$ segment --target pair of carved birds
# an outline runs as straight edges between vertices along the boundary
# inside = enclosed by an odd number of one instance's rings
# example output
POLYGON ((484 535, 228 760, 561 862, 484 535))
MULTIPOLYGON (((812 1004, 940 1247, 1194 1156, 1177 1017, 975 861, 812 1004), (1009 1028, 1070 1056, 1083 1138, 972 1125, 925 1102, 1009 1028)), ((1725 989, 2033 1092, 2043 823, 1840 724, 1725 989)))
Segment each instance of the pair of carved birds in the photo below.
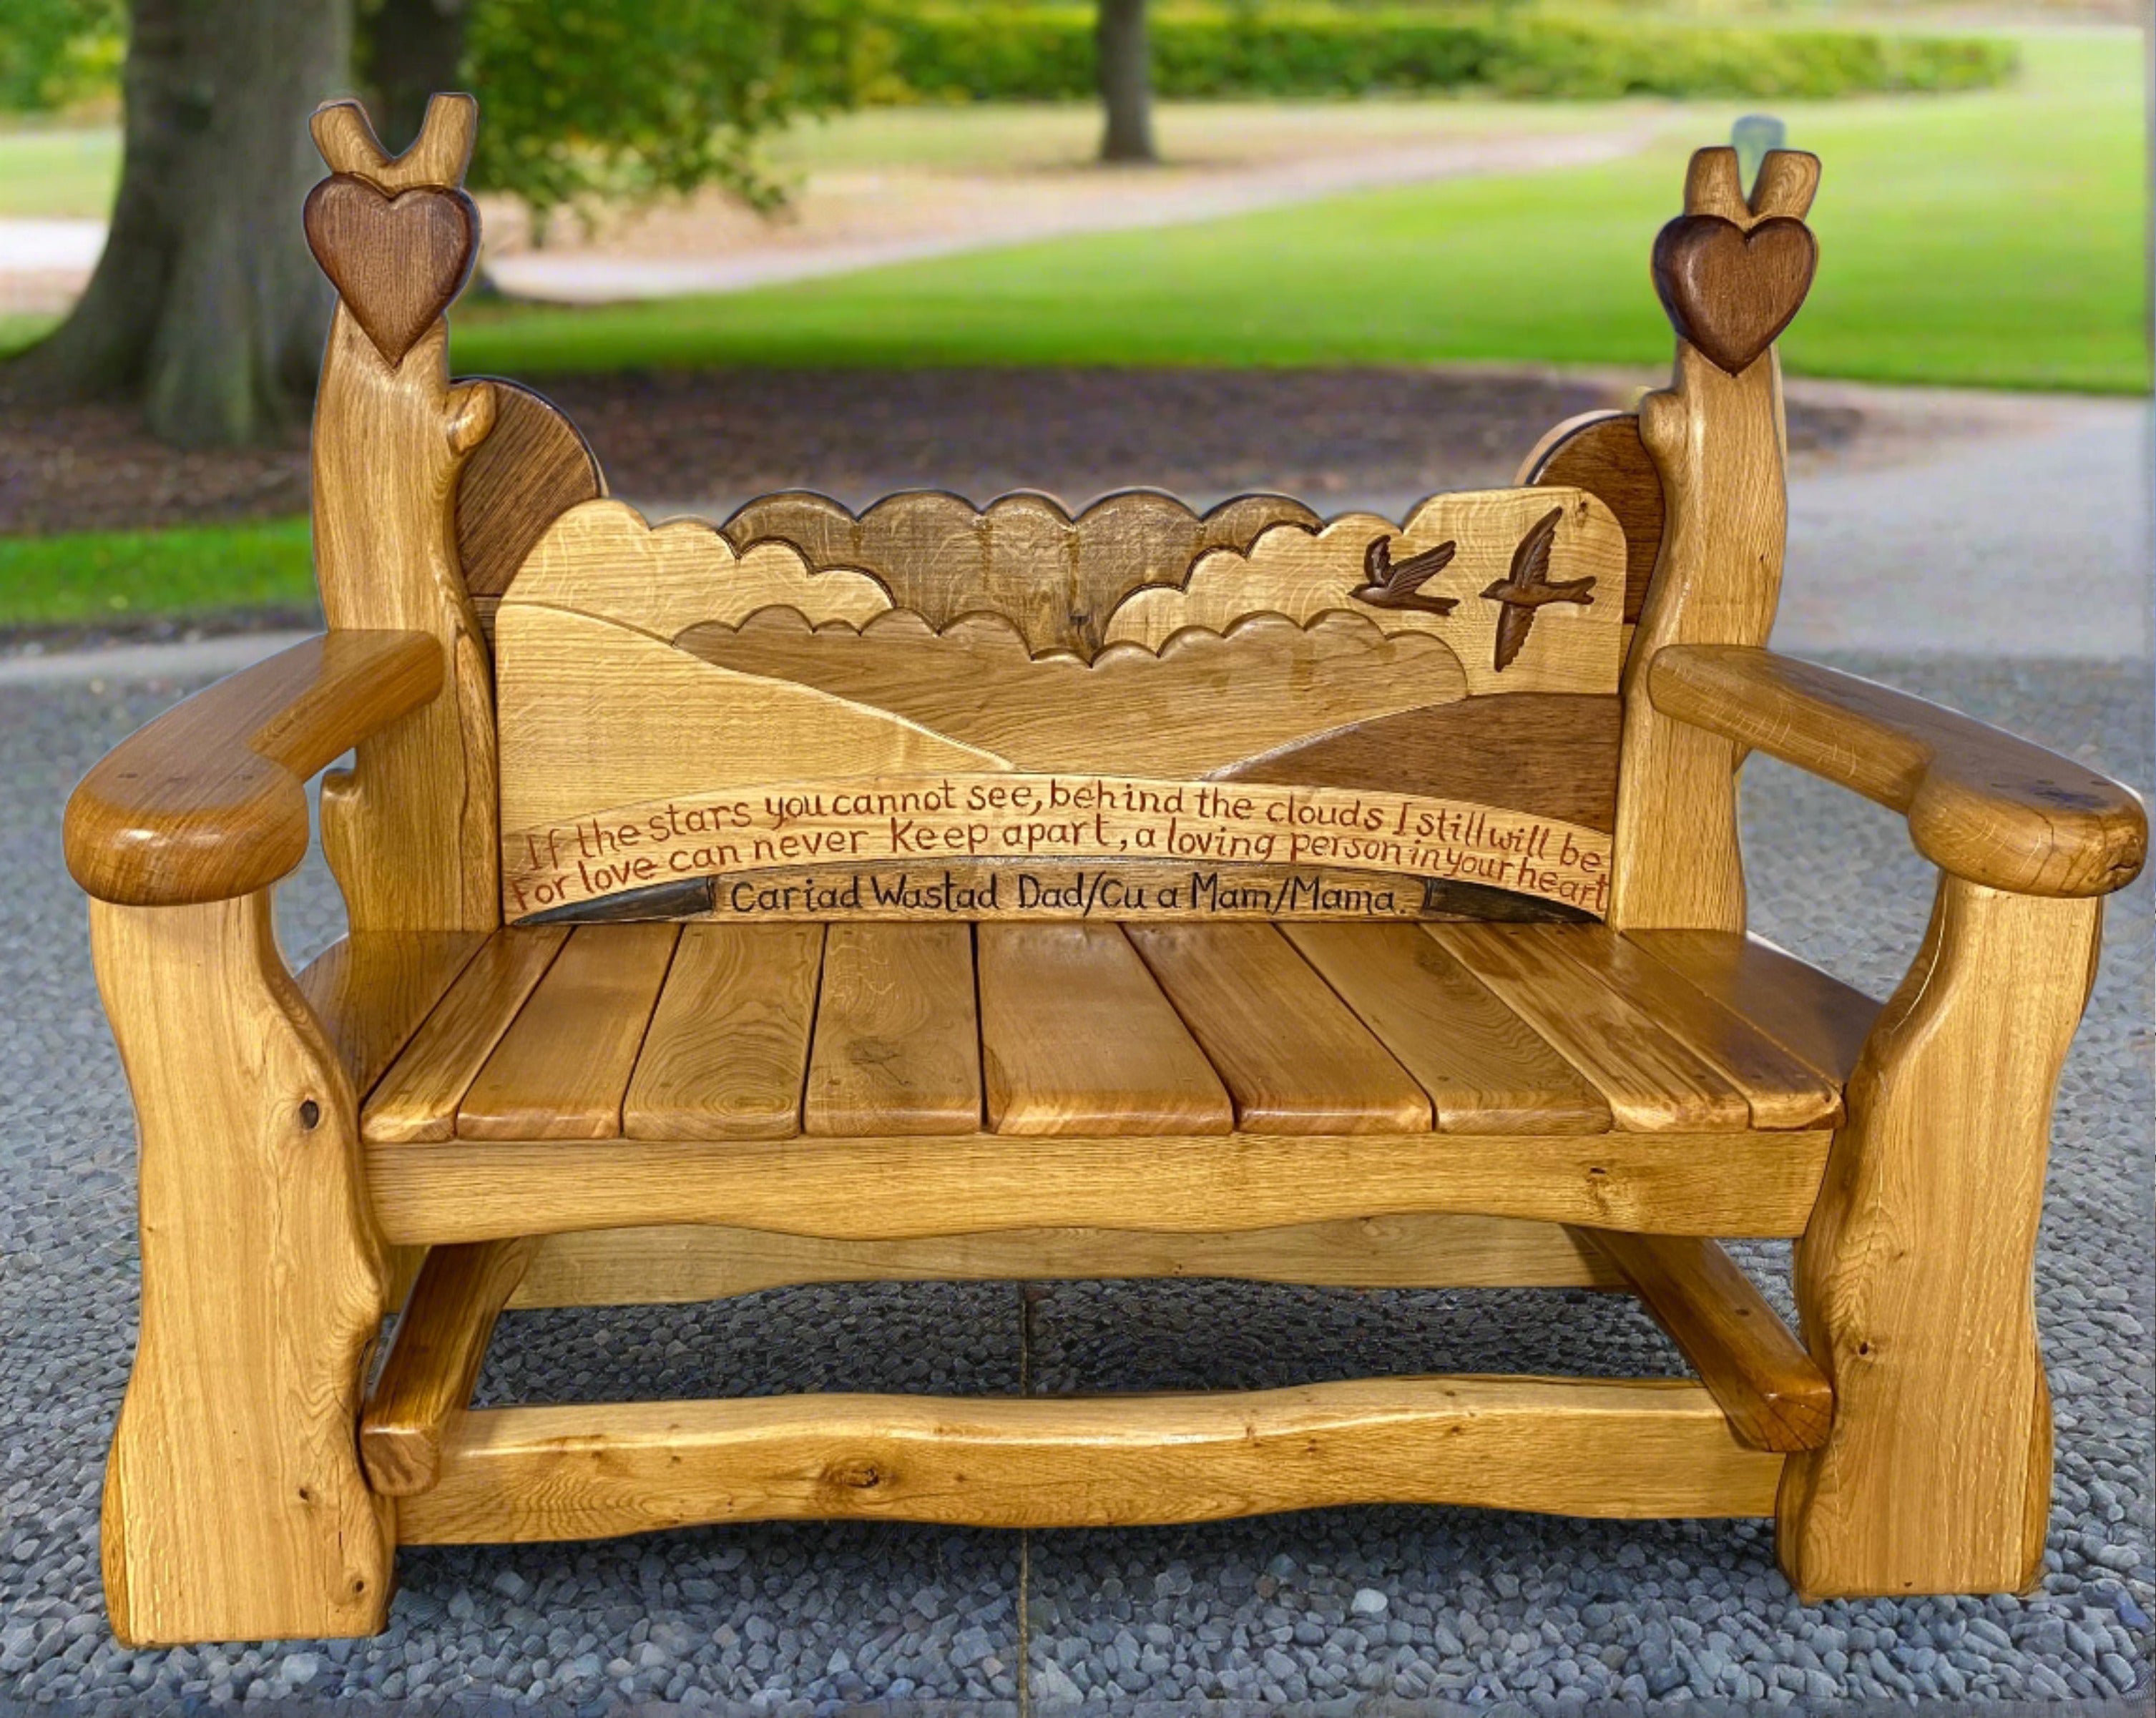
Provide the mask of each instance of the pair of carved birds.
MULTIPOLYGON (((1494 668, 1501 672, 1521 654, 1539 609, 1553 602, 1590 604, 1594 577, 1553 582, 1548 576, 1551 555, 1563 509, 1553 509, 1530 528, 1514 551, 1508 576, 1486 587, 1480 595, 1504 605, 1496 623, 1494 668)), ((1365 556, 1365 582, 1350 592, 1352 599, 1375 608, 1426 612, 1440 616, 1450 615, 1460 598, 1427 594, 1420 588, 1455 559, 1457 544, 1450 540, 1395 564, 1390 558, 1391 537, 1382 536, 1371 542, 1365 556)))

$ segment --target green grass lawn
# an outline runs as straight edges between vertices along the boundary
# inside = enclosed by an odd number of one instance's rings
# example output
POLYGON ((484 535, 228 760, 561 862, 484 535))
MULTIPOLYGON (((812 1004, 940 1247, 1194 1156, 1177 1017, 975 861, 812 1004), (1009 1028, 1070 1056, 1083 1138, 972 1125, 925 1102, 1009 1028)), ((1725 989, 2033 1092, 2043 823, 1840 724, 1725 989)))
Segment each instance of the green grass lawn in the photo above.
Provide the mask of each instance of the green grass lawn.
POLYGON ((275 607, 311 608, 316 603, 308 521, 301 518, 228 526, 25 537, 0 536, 0 627, 93 625, 138 615, 177 614, 213 609, 275 607))
POLYGON ((119 174, 120 141, 117 127, 53 126, 0 129, 0 216, 20 218, 104 218, 110 211, 119 174))
MULTIPOLYGON (((1152 232, 1071 238, 729 295, 593 309, 487 308, 459 319, 455 351, 461 369, 503 373, 717 364, 1355 364, 1471 361, 1633 364, 1665 360, 1670 338, 1646 281, 1650 234, 1674 211, 1686 151, 1726 136, 1734 105, 1696 103, 1670 115, 1659 142, 1640 155, 1605 167, 1355 194, 1293 209, 1152 232)), ((1884 382, 2129 392, 2148 387, 2142 47, 2131 29, 2030 33, 2023 79, 2009 90, 1947 97, 1875 98, 1784 107, 1793 142, 1824 156, 1826 178, 1814 218, 1824 254, 1819 285, 1783 348, 1793 372, 1884 382)))

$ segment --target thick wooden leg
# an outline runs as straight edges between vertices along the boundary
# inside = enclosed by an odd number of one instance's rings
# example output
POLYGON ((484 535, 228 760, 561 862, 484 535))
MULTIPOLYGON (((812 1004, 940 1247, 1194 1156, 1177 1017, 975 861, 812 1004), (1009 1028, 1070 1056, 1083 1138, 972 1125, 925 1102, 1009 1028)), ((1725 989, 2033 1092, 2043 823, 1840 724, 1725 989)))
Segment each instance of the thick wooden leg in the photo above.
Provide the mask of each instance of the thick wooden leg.
POLYGON ((1825 1447, 1790 1458, 1779 1497, 1779 1558, 1793 1584, 1808 1597, 2000 1592, 2025 1588, 2040 1568, 2050 1493, 2052 1441, 2049 1402, 2033 1317, 2032 1269, 2056 1081, 2092 982, 2102 910, 2098 900, 2017 897, 1944 876, 1922 952, 1875 1028, 1847 1089, 1849 1122, 1835 1139, 1815 1215, 1797 1249, 1796 1292, 1809 1347, 1834 1381, 1835 1423, 1825 1447))
POLYGON ((367 1634, 381 1628, 390 1594, 394 1530, 391 1504, 369 1493, 357 1459, 357 1425, 364 1359, 383 1307, 386 1269, 360 1184, 354 1091, 326 1034, 281 963, 265 892, 242 900, 191 906, 128 909, 92 901, 91 937, 100 985, 133 1093, 139 1126, 142 1305, 139 1346, 106 1470, 102 1535, 103 1577, 114 1631, 130 1645, 367 1634))

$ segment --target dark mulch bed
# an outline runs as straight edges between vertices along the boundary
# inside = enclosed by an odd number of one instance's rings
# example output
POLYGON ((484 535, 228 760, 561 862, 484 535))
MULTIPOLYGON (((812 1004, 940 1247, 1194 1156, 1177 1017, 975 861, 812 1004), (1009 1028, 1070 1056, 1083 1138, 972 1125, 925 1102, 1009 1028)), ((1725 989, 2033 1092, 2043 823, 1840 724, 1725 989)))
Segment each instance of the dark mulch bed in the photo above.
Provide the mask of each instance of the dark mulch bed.
MULTIPOLYGON (((938 484, 979 499, 1015 486, 1042 487, 1074 500, 1140 483, 1198 493, 1281 488, 1324 505, 1327 498, 1503 484, 1544 428, 1583 409, 1630 403, 1630 389, 1549 377, 1400 371, 980 370, 725 371, 567 377, 542 384, 589 436, 617 494, 680 503, 806 485, 852 499, 889 489, 938 484)), ((286 515, 305 510, 308 487, 304 432, 277 448, 218 453, 180 453, 148 438, 132 409, 116 406, 33 408, 0 404, 0 534, 135 528, 286 515)), ((1792 444, 1799 449, 1839 446, 1856 432, 1854 410, 1791 410, 1792 444)))

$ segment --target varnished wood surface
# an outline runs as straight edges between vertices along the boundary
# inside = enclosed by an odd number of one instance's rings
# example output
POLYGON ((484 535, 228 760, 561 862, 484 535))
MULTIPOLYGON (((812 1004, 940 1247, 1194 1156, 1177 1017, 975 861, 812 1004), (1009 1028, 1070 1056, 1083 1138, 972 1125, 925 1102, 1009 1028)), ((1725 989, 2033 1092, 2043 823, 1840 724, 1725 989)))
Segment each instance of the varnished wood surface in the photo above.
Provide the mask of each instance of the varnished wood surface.
POLYGON ((99 986, 133 1096, 139 1136, 142 1317, 138 1345, 105 1470, 100 1555, 105 1602, 116 1635, 131 1645, 372 1633, 384 1625, 395 1533, 388 1507, 367 1489, 354 1439, 365 1357, 385 1309, 388 1264, 366 1204, 352 1091, 336 1053, 279 957, 266 891, 237 900, 146 910, 92 903, 90 936, 99 986))
POLYGON ((1545 936, 1496 926, 1453 925, 1426 926, 1424 934, 1433 936, 1580 1072, 1608 1102, 1620 1129, 1739 1128, 1749 1125, 1752 1113, 1742 1093, 1702 1057, 1568 957, 1545 936))
POLYGON ((1656 290, 1675 331, 1730 375, 1738 374, 1758 357, 1795 316, 1809 292, 1818 263, 1818 244, 1804 221, 1785 215, 1758 219, 1744 226, 1715 213, 1693 213, 1679 217, 1663 228, 1654 249, 1651 269, 1656 290))
POLYGON ((398 1055, 466 967, 484 947, 486 939, 475 932, 372 932, 343 936, 295 977, 299 988, 316 1014, 357 1093, 367 1091, 398 1055))
POLYGON ((1604 926, 1554 927, 1544 934, 1547 945, 1572 959, 1713 1068, 1744 1096, 1756 1127, 1779 1128, 1831 1126, 1841 1117, 1840 1085, 1632 942, 1604 926))
POLYGON ((1236 1126, 1248 1132, 1399 1132, 1431 1126, 1430 1099, 1275 927, 1260 925, 1132 926, 1130 938, 1221 1076, 1235 1100, 1236 1126))
POLYGON ((436 697, 443 684, 443 654, 433 637, 408 631, 346 631, 311 639, 219 681, 153 719, 94 766, 69 799, 63 832, 66 860, 74 880, 93 896, 125 905, 175 905, 237 898, 277 881, 298 865, 310 843, 305 782, 346 749, 436 697))
POLYGON ((1284 934, 1430 1095, 1440 1131, 1470 1133, 1606 1131, 1613 1124, 1609 1106, 1579 1074, 1508 1008, 1418 927, 1311 924, 1284 927, 1284 934))
POLYGON ((1740 1445, 1707 1392, 1685 1382, 1460 1377, 1364 1381, 1260 1392, 1099 1398, 1016 1399, 840 1396, 491 1409, 467 1413, 451 1435, 436 1488, 402 1506, 399 1531, 408 1542, 488 1542, 588 1538, 715 1521, 832 1516, 1014 1526, 1109 1526, 1207 1520, 1362 1501, 1449 1503, 1612 1517, 1762 1515, 1771 1510, 1783 1458, 1740 1445))
POLYGON ((1829 1133, 1748 1131, 1543 1136, 1455 1134, 1020 1137, 1004 1135, 678 1143, 628 1141, 369 1144, 367 1185, 384 1233, 398 1244, 433 1243, 670 1222, 736 1224, 839 1238, 888 1239, 1061 1225, 1200 1233, 1392 1213, 1468 1213, 1649 1232, 1772 1237, 1800 1233, 1816 1200, 1829 1133))
POLYGON ((2040 1575, 2051 1495, 2052 1417, 2035 1320, 2032 1274, 2056 1080, 2094 978, 2102 902, 2010 895, 1945 874, 1923 948, 1876 1026, 1848 1089, 1849 1123, 1838 1132, 1817 1211, 1797 1250, 1794 1286, 1809 1349, 1835 1382, 1835 1422, 1826 1444, 1795 1459, 1780 1501, 1777 1556, 1799 1592, 1813 1597, 2020 1591, 2040 1575))
POLYGON ((1606 1231, 1595 1234, 1593 1243, 1612 1259, 1698 1373, 1743 1442, 1754 1449, 1785 1452, 1818 1448, 1828 1437, 1835 1402, 1830 1381, 1717 1241, 1696 1237, 1645 1236, 1606 1231))
POLYGON ((1793 763, 1907 815, 1913 844, 1941 869, 1991 888, 2035 895, 2080 896, 2108 894, 2133 880, 2147 855, 2147 818, 2137 796, 2098 772, 1958 713, 1845 673, 1758 649, 1704 646, 1671 649, 1655 658, 1647 683, 1656 707, 1666 714, 1793 763))
POLYGON ((674 951, 678 926, 659 924, 583 928, 572 933, 464 1095, 457 1112, 457 1134, 466 1139, 605 1140, 619 1136, 624 1095, 674 951))
POLYGON ((1180 1135, 1229 1131, 1236 1120, 1228 1092, 1119 926, 1078 922, 1047 925, 981 924, 976 930, 983 1064, 988 1127, 997 1133, 1029 1135, 1115 1131, 1180 1135))
POLYGON ((1522 485, 1576 487, 1591 492, 1611 509, 1624 530, 1626 545, 1626 572, 1624 619, 1636 623, 1658 556, 1666 515, 1660 474, 1641 438, 1637 413, 1603 410, 1584 413, 1554 426, 1528 454, 1516 480, 1522 485))
POLYGON ((523 1273, 536 1243, 521 1238, 429 1250, 398 1320, 389 1353, 361 1415, 360 1449, 369 1481, 377 1493, 402 1497, 424 1491, 435 1482, 444 1436, 466 1408, 497 1319, 523 1273))
POLYGON ((475 208, 459 187, 420 185, 389 196, 364 177, 339 173, 319 183, 306 200, 303 219, 308 244, 344 303, 382 357, 393 366, 400 362, 423 332, 440 316, 459 293, 478 256, 479 218, 475 208))
POLYGON ((362 1130, 367 1137, 393 1141, 445 1140, 454 1136, 459 1106, 467 1090, 557 955, 569 932, 563 928, 506 929, 489 938, 427 1018, 408 1049, 367 1096, 362 1111, 362 1130))
POLYGON ((1665 931, 1634 932, 1628 940, 1687 979, 1721 1005, 1764 1032, 1839 1085, 1845 1084, 1881 1009, 1874 999, 1757 936, 1707 931, 1665 931))
POLYGON ((980 1126, 982 1106, 980 1050, 971 927, 964 925, 833 925, 827 932, 816 1025, 803 1103, 803 1130, 808 1134, 973 1134, 980 1126))
POLYGON ((824 928, 817 925, 737 926, 694 924, 685 926, 624 1103, 624 1132, 627 1137, 650 1139, 783 1137, 797 1133, 824 951, 824 928))
POLYGON ((1035 1228, 886 1241, 841 1241, 723 1226, 666 1225, 557 1234, 544 1238, 510 1303, 513 1307, 696 1302, 798 1284, 853 1281, 1204 1278, 1364 1287, 1564 1287, 1622 1290, 1626 1280, 1584 1233, 1553 1223, 1453 1213, 1338 1219, 1238 1233, 1165 1234, 1100 1228, 1035 1228))
POLYGON ((493 428, 465 464, 456 490, 454 521, 457 554, 466 587, 475 598, 499 597, 546 529, 570 506, 607 495, 606 485, 594 454, 579 432, 552 403, 532 390, 499 379, 492 382, 496 403, 493 428))

